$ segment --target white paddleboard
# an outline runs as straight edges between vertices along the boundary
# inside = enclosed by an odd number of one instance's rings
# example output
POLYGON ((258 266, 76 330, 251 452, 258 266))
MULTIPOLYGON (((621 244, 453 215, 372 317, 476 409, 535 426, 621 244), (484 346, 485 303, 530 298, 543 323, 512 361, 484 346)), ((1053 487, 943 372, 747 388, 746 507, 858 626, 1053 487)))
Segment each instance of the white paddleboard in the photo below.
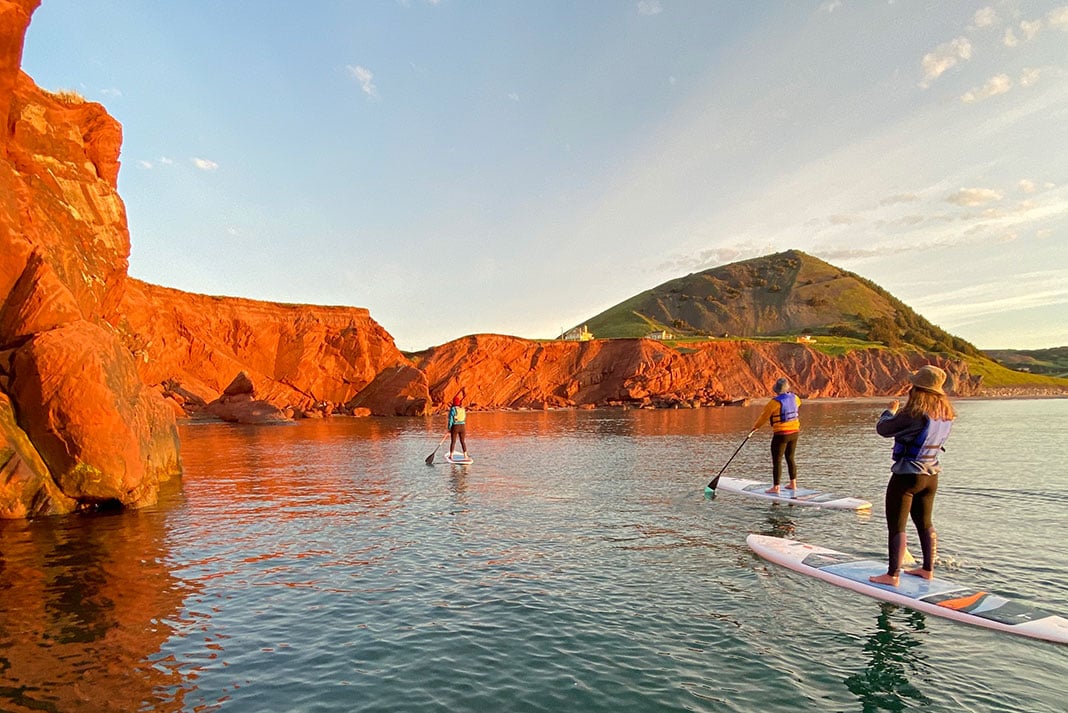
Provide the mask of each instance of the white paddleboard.
POLYGON ((765 559, 793 570, 877 599, 933 615, 992 629, 1059 643, 1068 643, 1068 618, 1002 597, 996 594, 936 577, 930 580, 902 574, 897 587, 870 583, 868 576, 886 573, 886 562, 860 558, 841 552, 788 539, 754 534, 747 536, 748 547, 765 559))
MULTIPOLYGON (((872 503, 861 499, 841 496, 817 490, 801 488, 794 490, 782 486, 778 495, 765 492, 773 483, 725 477, 720 477, 716 490, 722 490, 789 504, 813 506, 836 509, 861 510, 872 508, 872 503)), ((705 492, 711 492, 707 487, 705 492)))
POLYGON ((473 463, 473 459, 469 457, 464 457, 462 454, 458 455, 453 455, 451 456, 447 454, 445 457, 445 461, 449 463, 456 464, 460 464, 464 465, 473 463))

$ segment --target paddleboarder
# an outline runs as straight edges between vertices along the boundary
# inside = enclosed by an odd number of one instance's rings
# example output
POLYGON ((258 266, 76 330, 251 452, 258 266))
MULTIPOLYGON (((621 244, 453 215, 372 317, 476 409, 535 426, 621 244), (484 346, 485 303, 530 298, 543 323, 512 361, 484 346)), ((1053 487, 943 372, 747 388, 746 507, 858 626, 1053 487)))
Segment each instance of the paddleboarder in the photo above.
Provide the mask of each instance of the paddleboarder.
POLYGON ((458 438, 461 446, 464 460, 468 458, 466 443, 466 411, 462 404, 465 393, 462 388, 461 391, 454 397, 448 413, 448 427, 451 437, 448 458, 452 459, 456 452, 456 443, 458 438))
POLYGON ((800 430, 799 413, 800 399, 790 389, 790 382, 785 378, 780 378, 775 382, 773 389, 775 396, 771 398, 751 429, 755 432, 765 422, 771 423, 773 432, 770 449, 772 461, 773 486, 765 491, 774 495, 779 493, 782 474, 782 459, 786 460, 789 478, 789 489, 797 491, 797 469, 795 459, 795 452, 800 430))
POLYGON ((894 438, 892 474, 885 493, 885 507, 888 532, 888 573, 868 578, 875 583, 897 586, 906 544, 906 526, 910 516, 918 532, 922 553, 922 567, 905 571, 906 574, 932 579, 937 540, 932 517, 940 470, 939 455, 949 435, 956 414, 943 388, 947 377, 946 372, 937 366, 925 365, 910 376, 911 387, 905 407, 899 410, 899 401, 894 400, 879 418, 875 428, 881 436, 894 438))

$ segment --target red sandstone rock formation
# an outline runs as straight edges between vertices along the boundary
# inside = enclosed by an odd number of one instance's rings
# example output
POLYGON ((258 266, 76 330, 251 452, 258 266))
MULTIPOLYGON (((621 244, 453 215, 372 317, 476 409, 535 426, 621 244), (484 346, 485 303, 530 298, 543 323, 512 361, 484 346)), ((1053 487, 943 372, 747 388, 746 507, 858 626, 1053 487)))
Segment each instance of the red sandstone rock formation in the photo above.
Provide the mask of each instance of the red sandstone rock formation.
POLYGON ((19 69, 25 31, 40 0, 0 0, 0 517, 24 517, 110 504, 135 507, 155 502, 160 484, 181 472, 175 417, 200 409, 229 420, 261 422, 292 415, 357 414, 422 414, 430 407, 424 374, 412 367, 365 309, 288 305, 188 294, 131 280, 127 276, 130 243, 124 206, 116 191, 122 130, 99 104, 42 91, 19 69), (226 393, 226 387, 243 373, 249 388, 226 393))
POLYGON ((914 353, 904 354, 877 349, 858 350, 843 356, 830 356, 803 344, 736 341, 711 341, 677 350, 651 339, 594 340, 587 342, 538 342, 497 335, 477 335, 447 343, 416 355, 415 364, 426 373, 432 398, 439 411, 462 386, 472 408, 532 408, 622 404, 668 406, 725 404, 742 398, 766 396, 779 376, 789 376, 798 392, 808 397, 855 397, 902 393, 909 373, 925 363, 937 363, 951 373, 959 396, 977 393, 979 379, 969 376, 966 363, 914 353))
POLYGON ((0 423, 0 516, 17 517, 69 512, 78 507, 115 503, 134 507, 155 501, 159 484, 180 472, 177 435, 173 413, 138 377, 132 355, 121 344, 110 324, 124 288, 129 244, 124 206, 116 192, 121 127, 98 104, 66 101, 39 89, 19 70, 24 32, 39 0, 0 0, 0 389, 5 394, 0 423))
MULTIPOLYGON (((259 400, 291 414, 353 413, 360 406, 377 415, 421 415, 428 409, 429 397, 425 379, 398 350, 391 336, 361 308, 281 304, 237 298, 204 296, 156 286, 130 278, 127 282, 116 325, 129 348, 136 355, 142 380, 181 402, 191 414, 219 398, 239 373, 245 373, 259 400), (387 380, 386 389, 377 385, 387 380)), ((216 409, 216 416, 236 412, 216 409)))

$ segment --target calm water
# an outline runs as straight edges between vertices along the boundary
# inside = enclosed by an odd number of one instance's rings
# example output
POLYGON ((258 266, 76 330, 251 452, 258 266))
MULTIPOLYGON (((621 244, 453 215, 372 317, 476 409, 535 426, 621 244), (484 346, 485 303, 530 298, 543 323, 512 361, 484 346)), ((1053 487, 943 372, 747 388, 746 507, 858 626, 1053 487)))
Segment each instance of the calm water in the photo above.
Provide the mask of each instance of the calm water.
MULTIPOLYGON (((1066 711, 1068 647, 980 629, 886 605, 765 563, 748 553, 747 532, 789 536, 882 559, 885 539, 881 500, 890 462, 888 442, 873 433, 881 402, 806 403, 799 457, 802 484, 869 499, 877 504, 871 515, 775 505, 727 493, 706 501, 701 490, 740 443, 760 407, 670 411, 583 411, 471 414, 469 444, 474 466, 425 465, 444 426, 443 419, 343 419, 259 428, 190 424, 181 430, 186 477, 150 511, 0 525, 0 711, 578 711, 1066 711)), ((961 417, 950 441, 935 515, 943 575, 1068 614, 1067 400, 957 402, 961 417)), ((739 453, 726 474, 759 477, 768 472, 766 428, 739 453)))

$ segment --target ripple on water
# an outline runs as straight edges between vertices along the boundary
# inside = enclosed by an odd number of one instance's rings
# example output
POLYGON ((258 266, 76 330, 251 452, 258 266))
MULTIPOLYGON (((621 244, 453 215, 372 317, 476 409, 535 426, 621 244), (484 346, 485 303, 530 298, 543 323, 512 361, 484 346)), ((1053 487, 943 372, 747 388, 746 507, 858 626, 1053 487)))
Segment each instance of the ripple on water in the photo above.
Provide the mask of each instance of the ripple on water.
MULTIPOLYGON (((806 480, 878 503, 870 515, 771 505, 724 493, 708 501, 701 492, 751 427, 752 409, 711 409, 689 412, 576 412, 472 415, 471 446, 477 462, 469 468, 424 465, 441 431, 416 419, 337 419, 277 429, 183 428, 183 487, 160 507, 129 516, 1 527, 0 614, 0 690, 49 691, 48 705, 64 710, 92 710, 73 688, 83 675, 102 685, 121 680, 126 696, 95 702, 98 710, 353 711, 594 711, 999 710, 1060 711, 1066 664, 1061 648, 949 622, 870 600, 760 561, 744 546, 747 532, 789 536, 881 559, 886 542, 880 499, 888 474, 887 444, 871 433, 872 405, 810 403, 799 456, 806 480), (85 640, 56 641, 56 632, 72 625, 85 640), (45 661, 37 678, 20 663, 45 661)), ((999 424, 1028 447, 1029 466, 1010 481, 986 462, 1014 447, 998 434, 999 410, 967 401, 952 439, 936 514, 944 570, 966 582, 982 581, 997 591, 1068 612, 1063 562, 1049 547, 1065 539, 1060 480, 1037 466, 1065 461, 1062 442, 1025 433, 1061 418, 1062 406, 1009 407, 999 424)), ((731 464, 732 474, 766 473, 766 442, 752 442, 731 464)), ((11 708, 12 695, 0 693, 0 709, 11 708)))

